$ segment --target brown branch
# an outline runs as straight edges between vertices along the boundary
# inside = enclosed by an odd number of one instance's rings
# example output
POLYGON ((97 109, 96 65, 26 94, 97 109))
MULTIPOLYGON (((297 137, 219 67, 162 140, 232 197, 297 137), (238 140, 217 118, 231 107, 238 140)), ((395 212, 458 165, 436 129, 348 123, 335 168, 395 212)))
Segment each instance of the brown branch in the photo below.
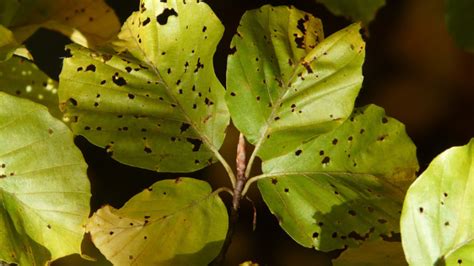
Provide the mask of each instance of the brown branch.
POLYGON ((246 166, 246 154, 245 139, 242 133, 240 133, 239 138, 237 149, 236 164, 237 172, 236 183, 233 192, 232 206, 229 221, 229 225, 225 240, 224 241, 223 246, 218 256, 209 264, 215 266, 219 265, 223 265, 228 248, 229 249, 238 219, 239 214, 238 213, 242 196, 242 191, 244 187, 246 180, 245 174, 246 166))

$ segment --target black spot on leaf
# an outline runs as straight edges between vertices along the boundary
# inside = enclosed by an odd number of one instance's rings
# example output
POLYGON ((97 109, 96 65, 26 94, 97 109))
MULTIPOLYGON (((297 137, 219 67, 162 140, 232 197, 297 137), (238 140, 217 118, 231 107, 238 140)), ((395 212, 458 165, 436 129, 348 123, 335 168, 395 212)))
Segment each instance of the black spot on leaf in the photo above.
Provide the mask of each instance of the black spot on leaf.
POLYGON ((288 193, 290 191, 288 190, 290 189, 286 188, 284 190, 285 193, 288 193))
POLYGON ((207 28, 205 25, 202 29, 202 32, 206 32, 207 28))
POLYGON ((387 223, 387 220, 383 219, 378 219, 377 221, 381 224, 383 224, 387 223))
POLYGON ((382 123, 385 124, 388 122, 388 119, 385 117, 382 118, 382 123))
POLYGON ((99 83, 102 85, 104 85, 106 82, 106 80, 103 80, 99 83))
POLYGON ((151 21, 149 17, 148 17, 143 21, 142 25, 145 26, 151 21))
POLYGON ((194 146, 193 147, 192 151, 195 152, 199 151, 201 147, 202 143, 203 142, 199 139, 189 138, 185 139, 194 146))
POLYGON ((134 99, 135 97, 136 96, 130 93, 128 93, 128 98, 130 99, 134 99))
POLYGON ((129 74, 132 70, 133 69, 129 66, 128 65, 125 69, 129 74))
POLYGON ((302 150, 297 150, 295 153, 296 156, 299 156, 302 152, 302 150))
POLYGON ((356 212, 353 210, 349 210, 348 213, 349 214, 352 216, 356 216, 356 212))
POLYGON ((85 71, 87 72, 88 71, 95 72, 96 70, 96 66, 92 64, 91 64, 87 66, 85 71))
POLYGON ((332 142, 333 145, 336 145, 338 143, 338 139, 336 138, 334 138, 332 142))
POLYGON ((206 105, 208 105, 209 106, 215 104, 213 102, 206 97, 204 101, 206 105))
POLYGON ((196 70, 195 68, 194 73, 197 73, 199 70, 200 69, 204 68, 204 65, 200 62, 200 58, 199 57, 196 65, 196 70))
POLYGON ((321 163, 324 164, 328 164, 330 161, 330 157, 326 156, 327 157, 324 157, 321 163))
POLYGON ((421 213, 425 212, 424 211, 423 207, 419 207, 419 212, 421 213))
POLYGON ((271 181, 273 185, 276 185, 278 182, 277 178, 271 178, 271 181))
POLYGON ((156 17, 157 21, 160 25, 164 25, 168 22, 168 18, 171 16, 178 16, 178 15, 174 9, 167 8, 165 9, 164 9, 162 13, 156 17))
POLYGON ((180 128, 180 133, 182 133, 189 129, 190 125, 191 124, 186 123, 182 123, 181 127, 180 128))
POLYGON ((120 77, 119 78, 118 73, 114 73, 116 74, 112 76, 112 80, 115 84, 119 86, 123 86, 127 84, 126 80, 122 77, 120 77))
POLYGON ((231 92, 230 94, 231 96, 235 96, 237 95, 233 92, 231 92))
POLYGON ((312 236, 314 238, 318 238, 319 237, 319 233, 318 232, 314 232, 312 236))
POLYGON ((70 103, 74 106, 77 106, 78 103, 77 102, 74 98, 69 98, 68 101, 70 103))
POLYGON ((152 151, 152 149, 148 147, 145 147, 144 150, 146 153, 151 153, 152 151))
POLYGON ((309 62, 304 62, 302 63, 303 65, 306 69, 309 74, 313 73, 313 68, 312 70, 311 66, 309 62))

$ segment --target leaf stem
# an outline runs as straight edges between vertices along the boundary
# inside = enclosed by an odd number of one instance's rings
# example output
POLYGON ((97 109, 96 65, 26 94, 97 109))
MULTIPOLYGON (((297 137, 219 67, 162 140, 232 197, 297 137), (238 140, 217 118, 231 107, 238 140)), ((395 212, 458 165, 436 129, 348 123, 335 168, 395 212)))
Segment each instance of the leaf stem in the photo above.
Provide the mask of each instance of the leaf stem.
POLYGON ((261 179, 267 178, 275 175, 273 174, 260 174, 262 175, 255 176, 247 180, 244 187, 242 191, 242 197, 246 195, 251 184, 261 179))
POLYGON ((214 150, 212 150, 215 155, 225 169, 228 175, 231 182, 233 188, 237 187, 236 186, 237 180, 235 175, 231 167, 218 151, 214 150))

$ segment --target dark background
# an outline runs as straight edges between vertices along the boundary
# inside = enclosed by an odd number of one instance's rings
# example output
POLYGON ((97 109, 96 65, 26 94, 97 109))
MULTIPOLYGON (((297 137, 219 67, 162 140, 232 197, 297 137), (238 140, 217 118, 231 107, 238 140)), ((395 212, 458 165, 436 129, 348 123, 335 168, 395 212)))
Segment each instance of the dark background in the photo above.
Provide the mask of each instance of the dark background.
MULTIPOLYGON (((421 173, 437 154, 452 146, 465 145, 474 134, 474 56, 458 49, 445 29, 442 0, 395 1, 387 0, 387 4, 379 11, 375 20, 368 26, 366 34, 367 47, 364 68, 364 83, 356 105, 361 106, 371 103, 384 107, 388 115, 396 118, 405 124, 409 135, 417 146, 421 173)), ((262 201, 254 185, 249 194, 256 205, 258 218, 256 231, 252 231, 252 205, 244 201, 241 209, 240 220, 226 259, 226 265, 235 265, 248 259, 264 265, 330 265, 330 258, 337 256, 339 252, 323 253, 302 247, 295 242, 283 231, 262 201)), ((183 175, 153 172, 123 165, 109 158, 103 149, 94 146, 81 137, 75 141, 83 152, 89 167, 89 174, 92 185, 92 212, 107 203, 119 209, 129 198, 159 180, 183 175)), ((350 24, 349 20, 332 15, 324 6, 317 4, 313 0, 295 1, 209 0, 209 4, 225 26, 225 34, 218 47, 214 60, 216 71, 221 82, 225 84, 226 62, 230 41, 244 12, 269 3, 275 5, 291 4, 322 19, 326 36, 350 24)), ((26 42, 41 69, 57 79, 61 68, 65 45, 70 41, 60 34, 41 29, 26 42)), ((201 171, 187 175, 209 181, 213 187, 230 186, 226 173, 220 165, 216 164, 201 171)), ((54 265, 101 265, 105 262, 87 240, 83 242, 86 255, 99 256, 99 261, 95 263, 85 261, 74 255, 57 261, 54 265)), ((134 11, 138 9, 138 0, 128 1, 113 1, 108 3, 115 9, 122 22, 134 11)), ((234 165, 237 131, 232 127, 221 150, 228 162, 234 165)), ((230 197, 222 193, 225 203, 230 203, 230 197)))

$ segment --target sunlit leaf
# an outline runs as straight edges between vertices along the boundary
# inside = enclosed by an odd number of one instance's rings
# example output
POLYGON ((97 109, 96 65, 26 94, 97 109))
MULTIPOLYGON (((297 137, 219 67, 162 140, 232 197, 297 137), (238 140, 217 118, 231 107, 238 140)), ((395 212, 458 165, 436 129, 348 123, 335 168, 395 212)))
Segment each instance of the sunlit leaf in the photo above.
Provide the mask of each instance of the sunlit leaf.
POLYGON ((72 123, 72 129, 77 134, 83 135, 94 144, 103 147, 117 160, 126 164, 157 171, 186 172, 197 170, 212 163, 213 158, 223 141, 229 117, 224 98, 224 90, 214 73, 212 57, 223 32, 223 26, 206 3, 192 1, 176 1, 158 2, 150 0, 142 3, 140 11, 133 14, 125 24, 119 37, 122 40, 116 43, 116 48, 121 50, 123 54, 97 53, 74 45, 69 47, 72 57, 66 59, 60 78, 59 96, 72 123))
POLYGON ((391 236, 393 232, 399 232, 399 219, 405 190, 413 179, 418 168, 415 147, 405 132, 404 126, 399 122, 386 116, 380 107, 370 106, 355 110, 352 116, 336 129, 309 141, 303 141, 290 153, 283 155, 275 154, 273 158, 268 158, 263 161, 263 172, 270 176, 259 181, 258 185, 263 197, 273 214, 277 216, 282 227, 294 240, 304 246, 326 251, 340 248, 356 246, 366 239, 374 239, 382 235, 391 236))
POLYGON ((75 42, 87 47, 101 45, 115 36, 120 28, 120 22, 112 9, 108 6, 104 0, 84 0, 80 1, 72 0, 33 0, 20 2, 15 0, 5 0, 4 5, 0 4, 0 20, 2 24, 11 29, 14 33, 16 39, 20 44, 33 34, 38 29, 42 27, 61 32, 75 42))
POLYGON ((242 18, 231 44, 231 54, 228 59, 226 100, 234 123, 239 130, 243 132, 248 141, 255 145, 259 156, 264 159, 275 154, 284 154, 291 151, 303 141, 311 139, 340 125, 352 112, 354 102, 362 83, 362 67, 365 51, 365 45, 359 33, 360 26, 356 23, 340 31, 323 40, 323 34, 321 22, 310 14, 291 7, 277 7, 265 6, 259 9, 246 12, 242 18))
POLYGON ((57 118, 62 119, 62 114, 58 106, 57 82, 51 79, 32 62, 21 57, 17 56, 14 56, 7 61, 0 63, 0 91, 4 91, 11 95, 22 97, 47 106, 51 114, 57 118))
POLYGON ((471 265, 474 261, 474 221, 474 138, 468 144, 461 147, 454 147, 447 150, 434 159, 423 174, 410 186, 406 196, 401 220, 402 240, 403 246, 408 262, 412 265, 434 265, 436 261, 440 265, 471 265))
POLYGON ((157 182, 149 188, 138 194, 131 199, 120 209, 116 209, 110 206, 105 206, 95 213, 87 225, 87 230, 91 233, 93 242, 113 265, 206 265, 219 253, 227 232, 228 221, 226 207, 216 193, 211 193, 211 187, 206 182, 190 178, 180 178, 175 180, 166 180, 157 182))
POLYGON ((463 48, 470 52, 474 53, 474 29, 473 31, 474 23, 474 1, 470 0, 445 0, 445 16, 447 27, 450 33, 458 45, 463 48))
POLYGON ((316 0, 319 2, 324 4, 332 13, 350 18, 355 21, 361 21, 366 24, 373 20, 378 10, 385 5, 385 0, 316 0))
POLYGON ((89 205, 90 193, 89 182, 86 175, 86 165, 81 153, 75 146, 73 142, 73 135, 63 123, 55 119, 47 112, 46 108, 33 102, 0 92, 0 229, 0 260, 18 263, 22 265, 44 265, 46 261, 51 260, 71 254, 81 252, 80 247, 84 231, 83 227, 89 214, 89 205))
POLYGON ((15 50, 19 45, 16 41, 14 37, 12 32, 0 24, 0 62, 9 59, 13 54, 15 50))

